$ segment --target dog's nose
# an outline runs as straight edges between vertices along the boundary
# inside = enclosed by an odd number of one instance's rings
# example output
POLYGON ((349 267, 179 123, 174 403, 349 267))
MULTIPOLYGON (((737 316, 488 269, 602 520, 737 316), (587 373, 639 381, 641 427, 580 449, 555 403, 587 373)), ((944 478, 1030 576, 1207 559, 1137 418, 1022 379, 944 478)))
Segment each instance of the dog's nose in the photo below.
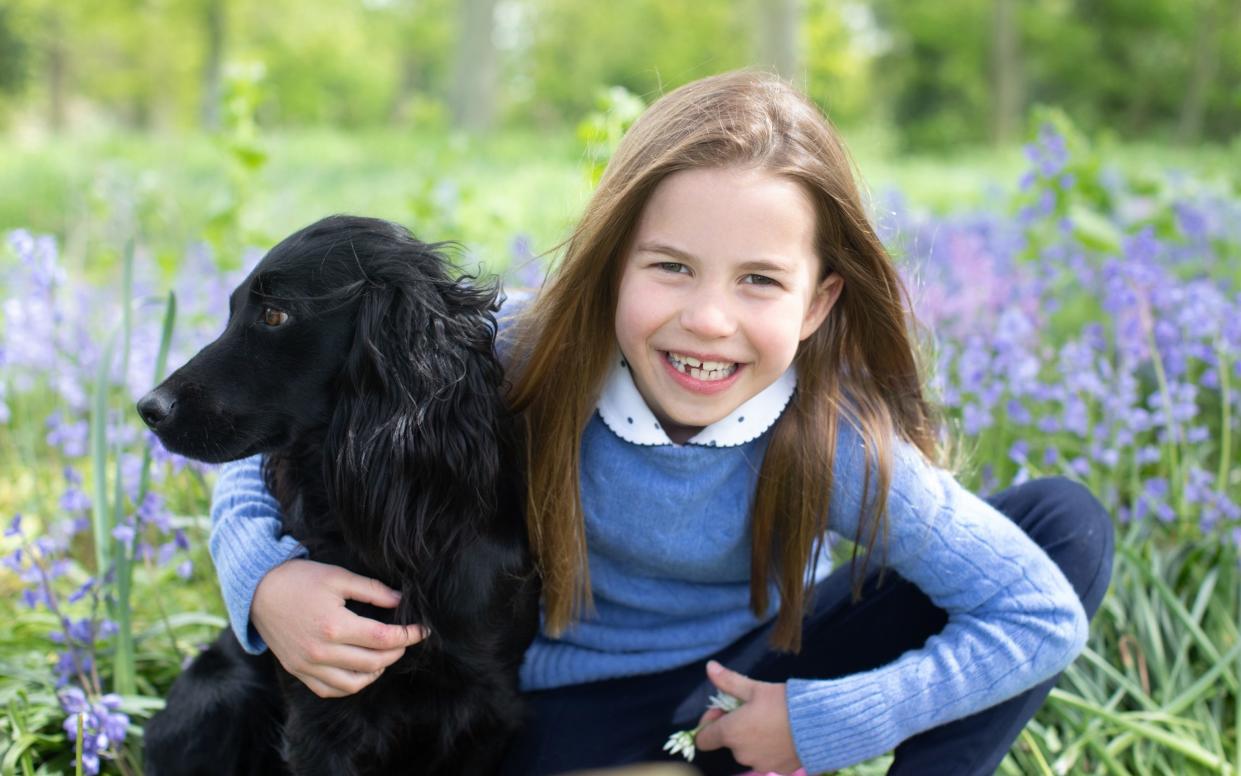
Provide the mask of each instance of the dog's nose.
POLYGON ((142 398, 137 405, 137 410, 144 421, 153 431, 172 414, 176 404, 175 400, 165 392, 159 389, 155 389, 142 398))

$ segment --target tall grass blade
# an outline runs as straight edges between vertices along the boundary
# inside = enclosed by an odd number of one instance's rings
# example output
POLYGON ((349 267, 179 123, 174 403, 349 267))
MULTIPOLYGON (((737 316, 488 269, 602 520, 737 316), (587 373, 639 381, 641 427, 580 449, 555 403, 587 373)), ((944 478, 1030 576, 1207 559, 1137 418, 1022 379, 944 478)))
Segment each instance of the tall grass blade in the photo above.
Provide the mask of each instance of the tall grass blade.
MULTIPOLYGON (((153 376, 152 385, 157 385, 163 380, 177 311, 177 304, 175 292, 170 289, 165 307, 165 313, 162 325, 160 342, 153 376)), ((148 444, 144 449, 138 492, 139 504, 143 500, 149 488, 149 472, 151 460, 151 451, 148 444)))
MULTIPOLYGON (((166 365, 176 313, 176 300, 175 293, 169 290, 161 332, 161 338, 157 356, 152 385, 158 385, 162 380, 166 365)), ((149 490, 151 457, 151 445, 143 445, 143 453, 137 495, 137 505, 142 504, 149 490)), ((127 602, 132 588, 133 565, 132 560, 125 563, 122 574, 118 575, 118 586, 127 602)), ((131 559, 136 557, 140 534, 136 531, 127 557, 131 559)), ((167 632, 175 648, 177 642, 161 606, 161 615, 167 632)), ((129 634, 131 655, 133 647, 132 642, 132 628, 129 634)), ((136 688, 130 687, 125 692, 133 693, 136 688)))
MULTIPOLYGON (((133 550, 118 539, 112 539, 111 543, 116 585, 116 594, 113 606, 113 616, 117 626, 116 649, 114 656, 114 690, 120 694, 133 695, 136 691, 136 673, 132 625, 131 584, 133 550)), ((134 245, 131 239, 126 245, 122 267, 122 305, 121 344, 122 382, 127 375, 132 331, 132 294, 134 245)), ((115 460, 115 492, 113 528, 123 521, 125 498, 122 470, 123 453, 122 442, 118 439, 114 448, 115 460)))
POLYGON ((104 348, 96 374, 89 425, 92 474, 92 525, 96 564, 96 573, 102 579, 108 568, 108 549, 111 545, 110 507, 107 492, 107 432, 108 392, 111 373, 111 365, 117 334, 113 334, 104 348))
MULTIPOLYGON (((1122 547, 1117 550, 1127 555, 1146 583, 1151 586, 1187 632, 1192 635, 1196 644, 1210 659, 1214 664, 1222 661, 1222 656, 1214 643, 1190 614, 1183 603, 1160 576, 1152 571, 1151 564, 1145 563, 1128 548, 1122 547)), ((1228 674, 1222 675, 1233 693, 1241 691, 1238 685, 1238 677, 1228 674)), ((1174 632, 1180 631, 1170 622, 1168 630, 1174 632)), ((1161 660, 1166 660, 1165 656, 1161 654, 1161 660)))
POLYGON ((1178 753, 1193 761, 1226 775, 1234 774, 1232 766, 1192 741, 1175 735, 1160 727, 1125 714, 1117 713, 1090 703, 1054 687, 1049 698, 1057 702, 1100 717, 1132 732, 1141 737, 1158 743, 1170 750, 1178 753))

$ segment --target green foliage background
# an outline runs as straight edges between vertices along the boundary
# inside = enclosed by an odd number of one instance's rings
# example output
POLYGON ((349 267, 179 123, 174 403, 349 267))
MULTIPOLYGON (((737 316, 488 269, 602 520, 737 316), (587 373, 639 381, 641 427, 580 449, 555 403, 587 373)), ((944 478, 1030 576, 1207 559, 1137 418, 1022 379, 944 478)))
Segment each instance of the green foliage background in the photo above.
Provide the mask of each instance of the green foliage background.
POLYGON ((473 3, 492 9, 496 115, 503 126, 566 127, 591 108, 598 88, 619 85, 647 98, 705 74, 747 65, 769 66, 782 55, 764 49, 758 30, 785 7, 796 27, 781 45, 791 50, 788 76, 805 88, 841 125, 889 125, 905 148, 940 149, 993 139, 999 59, 1011 60, 1022 107, 1043 103, 1064 106, 1089 133, 1104 131, 1126 138, 1230 141, 1241 123, 1241 5, 1233 0, 950 0, 846 0, 839 2, 772 0, 635 0, 606 6, 575 0, 98 0, 83 4, 47 0, 7 0, 0 8, 0 104, 9 127, 110 125, 141 129, 182 130, 201 125, 208 72, 231 63, 263 63, 268 87, 258 115, 266 126, 391 126, 431 128, 444 125, 460 67, 463 8, 473 3), (1013 50, 1002 50, 996 20, 1001 6, 1012 11, 1013 50), (212 65, 212 14, 219 18, 219 61, 212 65), (57 98, 65 115, 53 118, 57 98))

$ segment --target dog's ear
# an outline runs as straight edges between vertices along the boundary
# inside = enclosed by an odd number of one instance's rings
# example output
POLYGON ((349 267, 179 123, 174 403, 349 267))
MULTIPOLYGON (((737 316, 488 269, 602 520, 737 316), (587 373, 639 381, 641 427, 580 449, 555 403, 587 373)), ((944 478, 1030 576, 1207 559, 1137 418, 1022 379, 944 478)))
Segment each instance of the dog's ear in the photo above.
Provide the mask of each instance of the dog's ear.
MULTIPOLYGON (((444 277, 373 286, 364 293, 358 312, 354 341, 342 375, 338 402, 328 431, 324 461, 331 502, 341 517, 346 538, 394 585, 415 575, 429 578, 475 524, 494 510, 500 463, 498 431, 502 409, 502 373, 494 355, 496 289, 444 277)), ((425 612, 423 601, 405 601, 425 612)), ((402 590, 420 599, 421 590, 402 590)))

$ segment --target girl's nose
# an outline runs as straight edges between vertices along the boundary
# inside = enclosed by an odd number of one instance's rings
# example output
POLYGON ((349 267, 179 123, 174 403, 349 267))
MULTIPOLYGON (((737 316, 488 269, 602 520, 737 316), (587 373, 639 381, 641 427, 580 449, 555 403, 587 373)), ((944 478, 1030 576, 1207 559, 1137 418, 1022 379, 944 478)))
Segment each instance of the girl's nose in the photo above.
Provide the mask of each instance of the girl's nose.
POLYGON ((705 297, 693 300, 682 310, 681 323, 685 330, 705 339, 723 338, 732 335, 736 328, 736 321, 725 305, 714 299, 705 297))

